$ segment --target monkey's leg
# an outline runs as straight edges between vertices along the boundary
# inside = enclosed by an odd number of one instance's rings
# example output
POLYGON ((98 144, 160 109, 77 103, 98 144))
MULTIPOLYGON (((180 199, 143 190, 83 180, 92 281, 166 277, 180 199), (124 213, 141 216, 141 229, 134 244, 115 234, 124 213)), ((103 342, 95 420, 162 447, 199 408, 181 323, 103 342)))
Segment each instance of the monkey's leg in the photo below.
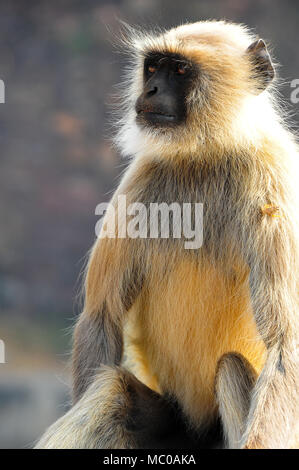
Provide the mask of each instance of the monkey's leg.
POLYGON ((247 360, 241 354, 233 353, 229 353, 222 356, 218 363, 215 385, 216 398, 219 406, 219 412, 223 427, 225 441, 228 448, 239 448, 241 443, 241 438, 245 429, 246 420, 250 407, 251 395, 257 378, 257 374, 247 360))
POLYGON ((78 402, 61 418, 53 424, 37 444, 36 448, 100 448, 105 449, 156 448, 163 447, 175 433, 180 431, 180 423, 176 410, 166 399, 143 384, 133 375, 122 368, 103 366, 91 384, 78 402))

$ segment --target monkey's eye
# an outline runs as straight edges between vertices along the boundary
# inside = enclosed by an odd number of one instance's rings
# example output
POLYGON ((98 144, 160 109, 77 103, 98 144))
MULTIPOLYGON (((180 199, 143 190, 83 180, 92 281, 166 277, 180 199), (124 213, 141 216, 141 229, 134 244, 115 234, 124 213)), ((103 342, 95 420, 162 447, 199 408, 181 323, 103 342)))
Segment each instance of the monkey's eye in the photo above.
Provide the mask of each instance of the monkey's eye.
POLYGON ((179 63, 176 67, 176 73, 180 75, 185 75, 187 72, 189 68, 187 64, 179 63))
POLYGON ((148 72, 151 74, 155 73, 157 71, 157 67, 154 65, 149 65, 147 68, 148 72))

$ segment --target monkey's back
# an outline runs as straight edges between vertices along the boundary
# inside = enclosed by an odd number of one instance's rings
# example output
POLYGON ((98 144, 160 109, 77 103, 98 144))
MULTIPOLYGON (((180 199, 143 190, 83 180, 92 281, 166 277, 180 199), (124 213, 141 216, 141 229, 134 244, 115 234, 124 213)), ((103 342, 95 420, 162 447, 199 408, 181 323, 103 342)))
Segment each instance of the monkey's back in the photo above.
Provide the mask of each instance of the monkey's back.
POLYGON ((153 389, 168 394, 178 401, 185 413, 196 427, 214 417, 216 410, 214 394, 214 383, 218 359, 225 353, 233 351, 243 354, 259 373, 265 361, 265 346, 258 334, 254 320, 249 297, 248 272, 245 266, 235 266, 229 275, 225 275, 221 269, 206 262, 186 258, 177 263, 164 278, 158 270, 159 263, 154 262, 149 281, 129 313, 126 328, 126 361, 140 379, 153 389))

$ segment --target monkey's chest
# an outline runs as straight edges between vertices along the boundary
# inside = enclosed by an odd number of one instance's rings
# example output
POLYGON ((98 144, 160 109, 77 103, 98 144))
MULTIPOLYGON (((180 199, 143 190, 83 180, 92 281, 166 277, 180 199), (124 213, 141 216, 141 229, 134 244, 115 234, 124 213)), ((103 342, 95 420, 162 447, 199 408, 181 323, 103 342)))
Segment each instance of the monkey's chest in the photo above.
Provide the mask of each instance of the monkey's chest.
POLYGON ((126 351, 127 361, 140 379, 149 386, 159 391, 171 394, 178 400, 187 415, 198 425, 215 413, 214 384, 217 362, 224 353, 233 351, 242 353, 259 373, 265 359, 265 347, 257 332, 251 308, 248 284, 248 277, 245 273, 237 279, 224 277, 222 272, 211 265, 199 266, 185 261, 178 264, 168 277, 161 278, 158 273, 152 275, 148 284, 129 313, 126 329, 126 351))

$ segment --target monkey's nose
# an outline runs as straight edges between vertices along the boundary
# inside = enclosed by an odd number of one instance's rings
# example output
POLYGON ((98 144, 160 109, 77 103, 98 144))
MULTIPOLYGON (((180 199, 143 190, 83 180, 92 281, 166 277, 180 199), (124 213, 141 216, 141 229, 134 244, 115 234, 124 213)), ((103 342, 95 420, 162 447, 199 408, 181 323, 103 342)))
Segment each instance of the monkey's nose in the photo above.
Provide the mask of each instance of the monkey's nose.
POLYGON ((158 92, 158 87, 156 86, 151 86, 149 90, 146 90, 145 96, 147 97, 145 98, 148 98, 154 95, 158 92))

